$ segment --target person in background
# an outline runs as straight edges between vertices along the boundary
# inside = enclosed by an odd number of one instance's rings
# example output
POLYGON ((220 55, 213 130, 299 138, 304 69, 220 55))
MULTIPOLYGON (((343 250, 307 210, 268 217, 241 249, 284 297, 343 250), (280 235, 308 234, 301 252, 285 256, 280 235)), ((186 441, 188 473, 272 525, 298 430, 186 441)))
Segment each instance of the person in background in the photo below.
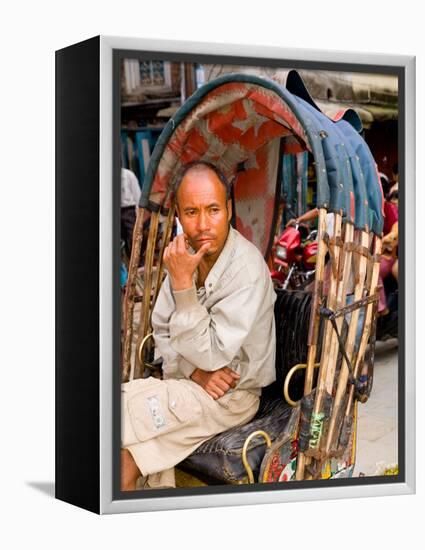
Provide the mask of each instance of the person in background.
POLYGON ((393 192, 398 191, 399 178, 398 163, 394 163, 393 167, 392 168, 392 172, 393 184, 390 189, 389 192, 389 197, 393 192))
POLYGON ((389 233, 392 229, 393 225, 398 221, 398 189, 394 189, 393 185, 384 202, 384 223, 383 232, 384 236, 389 233))
POLYGON ((133 172, 123 167, 121 170, 121 238, 125 244, 125 251, 129 259, 131 255, 131 252, 134 226, 136 219, 137 209, 140 199, 141 193, 141 189, 137 178, 133 172))
POLYGON ((387 300, 384 285, 384 280, 391 274, 398 283, 398 257, 397 253, 398 245, 398 220, 392 226, 389 232, 385 234, 382 240, 382 250, 380 266, 379 281, 380 286, 378 312, 381 315, 388 313, 387 300))
POLYGON ((391 183, 387 175, 382 172, 379 172, 379 176, 383 194, 384 198, 387 196, 391 187, 391 183))
MULTIPOLYGON (((310 210, 309 210, 297 218, 293 218, 289 220, 286 224, 286 228, 292 225, 297 225, 297 224, 309 222, 316 219, 318 217, 319 213, 319 209, 318 208, 314 208, 310 210)), ((332 214, 328 214, 328 220, 333 220, 333 216, 332 214)))
POLYGON ((398 257, 397 253, 398 247, 398 181, 399 177, 398 172, 398 164, 396 163, 392 167, 393 184, 385 195, 384 210, 384 223, 383 230, 382 251, 379 281, 380 287, 380 299, 378 309, 379 315, 385 315, 388 311, 386 296, 383 282, 391 273, 398 283, 398 257))

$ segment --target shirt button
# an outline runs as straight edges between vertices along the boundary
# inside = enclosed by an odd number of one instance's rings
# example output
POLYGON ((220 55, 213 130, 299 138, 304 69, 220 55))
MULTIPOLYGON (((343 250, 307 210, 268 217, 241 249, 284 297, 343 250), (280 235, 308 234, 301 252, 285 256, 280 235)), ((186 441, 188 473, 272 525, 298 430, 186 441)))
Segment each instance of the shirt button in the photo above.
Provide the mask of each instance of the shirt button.
POLYGON ((176 404, 175 400, 174 402, 173 400, 170 404, 171 409, 172 408, 175 408, 176 404))
POLYGON ((212 283, 209 283, 209 287, 211 288, 212 287, 212 283))

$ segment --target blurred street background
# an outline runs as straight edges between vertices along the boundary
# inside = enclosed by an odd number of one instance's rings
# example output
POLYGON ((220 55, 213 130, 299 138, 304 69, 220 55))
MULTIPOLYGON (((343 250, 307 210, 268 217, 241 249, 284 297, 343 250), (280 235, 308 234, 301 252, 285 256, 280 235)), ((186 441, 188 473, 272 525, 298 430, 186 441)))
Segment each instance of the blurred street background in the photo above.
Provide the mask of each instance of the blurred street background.
POLYGON ((398 389, 398 339, 393 339, 383 342, 376 342, 376 349, 373 390, 369 399, 365 404, 358 403, 358 429, 356 465, 353 476, 358 477, 361 473, 366 476, 382 474, 384 469, 398 463, 397 451, 398 447, 398 405, 397 401, 398 389))

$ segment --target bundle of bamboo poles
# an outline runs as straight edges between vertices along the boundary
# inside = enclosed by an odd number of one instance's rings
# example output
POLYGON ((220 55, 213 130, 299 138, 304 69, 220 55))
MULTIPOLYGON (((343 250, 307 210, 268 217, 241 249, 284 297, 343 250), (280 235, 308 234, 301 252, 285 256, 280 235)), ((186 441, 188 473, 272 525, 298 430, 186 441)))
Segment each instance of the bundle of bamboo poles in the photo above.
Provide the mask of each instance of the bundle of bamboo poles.
POLYGON ((164 277, 163 260, 163 253, 171 238, 174 220, 175 205, 172 201, 168 209, 156 210, 148 212, 143 208, 138 208, 136 220, 133 232, 133 249, 130 260, 128 272, 128 278, 123 303, 122 369, 122 382, 127 381, 131 378, 143 376, 144 364, 143 354, 139 353, 139 348, 146 340, 151 331, 151 315, 164 277), (149 229, 143 261, 143 296, 139 297, 136 294, 136 284, 139 266, 143 235, 143 225, 149 218, 149 229), (135 322, 135 304, 137 299, 142 300, 138 322, 135 322), (135 325, 137 329, 136 353, 133 353, 134 329, 135 325), (163 223, 159 224, 162 217, 163 223))
POLYGON ((375 317, 381 245, 381 239, 369 232, 355 229, 351 223, 343 222, 341 214, 334 213, 332 237, 327 232, 327 211, 323 208, 319 211, 317 264, 308 345, 308 356, 303 400, 301 406, 304 425, 300 425, 300 442, 296 475, 297 480, 319 478, 327 461, 344 453, 353 434, 354 405, 358 380, 375 317), (325 323, 317 386, 313 390, 313 377, 317 351, 319 323, 322 317, 325 323), (354 276, 354 304, 346 308, 346 299, 351 272, 354 276), (365 310, 362 335, 359 343, 356 347, 356 337, 359 321, 360 307, 365 310), (324 291, 325 263, 327 256, 331 265, 327 296, 324 291), (350 314, 347 337, 344 342, 341 337, 342 326, 348 310, 350 314), (338 354, 342 354, 341 368, 337 369, 338 354))

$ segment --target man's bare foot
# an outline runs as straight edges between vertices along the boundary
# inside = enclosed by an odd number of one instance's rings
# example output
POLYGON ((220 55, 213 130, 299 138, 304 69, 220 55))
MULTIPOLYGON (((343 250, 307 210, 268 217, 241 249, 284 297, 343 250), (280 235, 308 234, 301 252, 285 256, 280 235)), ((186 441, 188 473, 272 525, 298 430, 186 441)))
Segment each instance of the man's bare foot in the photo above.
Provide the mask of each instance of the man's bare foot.
POLYGON ((138 478, 141 474, 139 469, 136 464, 130 452, 126 449, 121 449, 121 491, 134 491, 136 488, 136 482, 138 478))

